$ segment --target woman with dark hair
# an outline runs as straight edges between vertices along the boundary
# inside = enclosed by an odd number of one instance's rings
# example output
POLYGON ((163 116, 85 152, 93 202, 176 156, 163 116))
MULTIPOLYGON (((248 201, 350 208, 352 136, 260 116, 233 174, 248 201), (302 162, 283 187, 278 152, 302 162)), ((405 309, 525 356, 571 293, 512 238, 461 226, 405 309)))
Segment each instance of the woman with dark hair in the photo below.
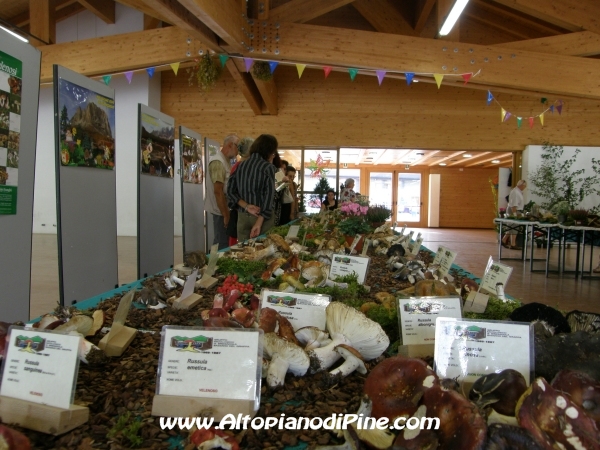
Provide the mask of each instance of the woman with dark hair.
POLYGON ((275 168, 272 163, 277 153, 278 141, 273 135, 263 134, 256 139, 250 149, 250 157, 240 163, 237 169, 230 177, 227 194, 229 206, 238 208, 238 222, 237 233, 239 242, 256 237, 272 228, 274 223, 273 206, 273 201, 275 190, 275 168))
POLYGON ((328 211, 326 210, 332 211, 336 209, 337 209, 338 205, 335 192, 333 189, 329 189, 326 194, 326 199, 322 202, 321 207, 321 211, 328 211))

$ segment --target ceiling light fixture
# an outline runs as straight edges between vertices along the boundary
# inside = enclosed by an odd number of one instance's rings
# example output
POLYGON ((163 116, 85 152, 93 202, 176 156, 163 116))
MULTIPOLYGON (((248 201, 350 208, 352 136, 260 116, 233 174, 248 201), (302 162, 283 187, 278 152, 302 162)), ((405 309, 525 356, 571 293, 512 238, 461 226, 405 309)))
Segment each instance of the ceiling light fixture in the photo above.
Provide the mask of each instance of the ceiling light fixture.
POLYGON ((444 36, 448 35, 451 31, 453 27, 462 13, 469 0, 457 0, 451 10, 443 24, 439 32, 439 36, 444 36))
POLYGON ((472 157, 472 154, 463 154, 463 157, 468 158, 472 157))
POLYGON ((5 31, 13 36, 26 43, 30 42, 29 41, 29 40, 10 30, 0 25, 0 29, 4 30, 5 31))
POLYGON ((448 164, 444 163, 439 163, 440 166, 445 166, 448 164))
POLYGON ((492 160, 491 162, 494 164, 499 164, 500 162, 500 160, 492 160))

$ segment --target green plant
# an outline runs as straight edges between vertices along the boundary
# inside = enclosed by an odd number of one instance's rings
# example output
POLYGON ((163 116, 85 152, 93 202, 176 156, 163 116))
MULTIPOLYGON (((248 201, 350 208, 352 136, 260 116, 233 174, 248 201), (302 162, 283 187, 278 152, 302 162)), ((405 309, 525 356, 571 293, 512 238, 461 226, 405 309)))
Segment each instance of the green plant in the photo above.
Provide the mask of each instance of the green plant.
POLYGON ((208 50, 197 62, 195 66, 187 70, 190 75, 188 81, 191 86, 195 79, 200 89, 207 91, 211 89, 216 83, 222 72, 222 68, 215 58, 211 56, 208 50))
POLYGON ((257 79, 263 81, 270 81, 273 77, 269 63, 265 61, 257 61, 253 63, 252 72, 252 76, 257 79))
POLYGON ((344 235, 349 236, 354 236, 358 234, 363 234, 367 233, 371 231, 371 227, 365 220, 365 216, 351 216, 337 224, 338 228, 344 235))
POLYGON ((139 447, 143 442, 143 438, 137 434, 141 428, 142 424, 141 418, 132 418, 131 414, 128 410, 125 414, 119 416, 114 426, 107 432, 107 438, 112 439, 121 437, 128 441, 129 445, 132 447, 139 447))
POLYGON ((371 222, 378 223, 387 221, 387 220, 391 215, 391 210, 384 205, 373 205, 375 206, 370 206, 366 214, 366 221, 371 222))
POLYGON ((320 177, 318 182, 313 191, 313 194, 310 194, 308 203, 310 207, 316 208, 320 208, 328 190, 331 188, 326 177, 320 177))
POLYGON ((556 203, 550 208, 551 212, 556 215, 567 215, 570 209, 569 203, 568 202, 563 200, 556 203))

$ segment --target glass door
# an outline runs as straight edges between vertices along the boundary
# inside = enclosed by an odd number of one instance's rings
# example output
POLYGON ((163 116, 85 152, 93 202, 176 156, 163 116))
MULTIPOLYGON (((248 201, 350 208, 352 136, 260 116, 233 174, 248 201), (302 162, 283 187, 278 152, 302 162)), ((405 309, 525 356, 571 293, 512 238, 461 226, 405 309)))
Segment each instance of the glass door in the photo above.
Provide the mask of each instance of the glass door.
POLYGON ((370 172, 369 177, 369 201, 370 205, 382 205, 392 210, 392 215, 388 221, 394 221, 395 214, 394 209, 394 186, 393 188, 394 181, 393 172, 370 172))
POLYGON ((369 190, 368 194, 371 205, 384 205, 392 210, 391 221, 399 225, 408 224, 419 227, 426 223, 426 216, 423 212, 421 173, 417 172, 383 171, 379 172, 369 171, 369 190))

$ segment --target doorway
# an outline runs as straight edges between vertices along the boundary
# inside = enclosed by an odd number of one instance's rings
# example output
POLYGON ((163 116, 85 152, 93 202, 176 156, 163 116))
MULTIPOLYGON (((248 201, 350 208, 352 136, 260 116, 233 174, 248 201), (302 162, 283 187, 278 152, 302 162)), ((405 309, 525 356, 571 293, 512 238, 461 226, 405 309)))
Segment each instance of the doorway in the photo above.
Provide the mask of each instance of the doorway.
POLYGON ((386 206, 392 210, 391 222, 400 225, 405 223, 414 226, 426 226, 427 221, 422 199, 427 197, 423 191, 422 174, 418 172, 384 171, 369 171, 369 196, 371 204, 380 204, 386 206))

